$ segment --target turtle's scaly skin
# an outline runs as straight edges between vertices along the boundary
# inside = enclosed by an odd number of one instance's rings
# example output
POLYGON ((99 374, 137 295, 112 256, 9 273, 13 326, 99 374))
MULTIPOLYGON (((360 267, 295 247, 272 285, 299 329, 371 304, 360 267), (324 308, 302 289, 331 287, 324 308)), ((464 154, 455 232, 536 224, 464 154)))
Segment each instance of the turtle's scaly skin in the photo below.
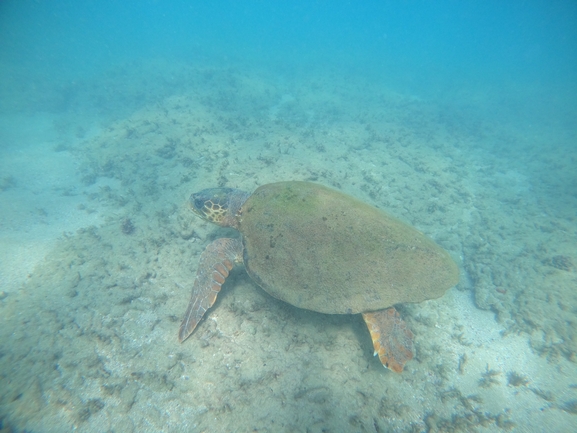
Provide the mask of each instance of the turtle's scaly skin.
POLYGON ((210 188, 191 195, 190 200, 191 209, 198 215, 207 220, 223 227, 230 227, 238 229, 238 214, 242 205, 251 194, 237 189, 229 188, 210 188))
POLYGON ((447 253, 415 229, 379 210, 344 194, 319 185, 306 182, 282 182, 262 186, 251 195, 243 191, 226 188, 204 190, 191 196, 190 203, 195 214, 219 225, 239 229, 243 240, 219 239, 210 244, 202 255, 189 306, 179 332, 181 342, 190 335, 206 311, 214 302, 222 284, 235 263, 244 262, 248 274, 268 293, 295 306, 331 314, 362 313, 371 335, 374 347, 383 365, 397 372, 402 372, 405 363, 413 357, 412 333, 392 305, 405 302, 417 302, 438 297, 458 282, 458 268, 447 253))
POLYGON ((370 313, 361 313, 369 330, 373 343, 375 351, 375 355, 378 355, 381 362, 384 366, 398 373, 402 372, 405 363, 412 359, 414 355, 413 340, 413 335, 394 307, 370 313))
POLYGON ((179 340, 182 341, 188 337, 192 332, 205 313, 214 303, 223 283, 224 283, 235 263, 242 262, 242 245, 239 239, 222 238, 216 240, 207 246, 201 255, 198 269, 192 292, 191 300, 189 304, 179 331, 179 340))

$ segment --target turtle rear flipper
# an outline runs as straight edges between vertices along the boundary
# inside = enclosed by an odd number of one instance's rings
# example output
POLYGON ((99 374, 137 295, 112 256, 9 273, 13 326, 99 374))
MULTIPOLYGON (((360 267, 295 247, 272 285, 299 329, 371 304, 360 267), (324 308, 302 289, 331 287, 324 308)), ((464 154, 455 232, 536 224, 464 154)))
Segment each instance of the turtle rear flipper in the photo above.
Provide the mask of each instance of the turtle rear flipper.
POLYGON ((371 335, 375 351, 375 357, 378 353, 381 362, 384 366, 398 373, 402 373, 405 363, 412 359, 414 355, 413 340, 413 335, 394 307, 383 310, 362 314, 371 335))
POLYGON ((234 264, 242 262, 242 255, 243 247, 241 241, 237 239, 225 238, 221 238, 216 240, 207 246, 201 255, 199 265, 193 287, 190 301, 179 331, 179 341, 182 342, 193 332, 205 313, 214 303, 221 288, 234 264))

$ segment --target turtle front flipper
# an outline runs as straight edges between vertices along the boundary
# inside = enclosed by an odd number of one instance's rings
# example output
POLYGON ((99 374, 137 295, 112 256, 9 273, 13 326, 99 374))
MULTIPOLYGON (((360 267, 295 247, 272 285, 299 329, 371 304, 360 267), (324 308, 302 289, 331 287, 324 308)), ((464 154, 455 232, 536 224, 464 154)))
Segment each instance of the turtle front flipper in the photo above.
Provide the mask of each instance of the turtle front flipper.
POLYGON ((221 288, 234 264, 242 262, 243 250, 242 242, 238 239, 224 238, 216 240, 207 246, 201 255, 199 265, 193 287, 190 301, 179 331, 179 341, 182 342, 192 333, 205 313, 214 303, 221 288))
POLYGON ((412 359, 414 355, 413 340, 413 334, 402 319, 396 309, 392 307, 384 310, 362 314, 371 335, 375 351, 375 357, 378 353, 380 360, 384 366, 398 373, 402 373, 405 363, 412 359))

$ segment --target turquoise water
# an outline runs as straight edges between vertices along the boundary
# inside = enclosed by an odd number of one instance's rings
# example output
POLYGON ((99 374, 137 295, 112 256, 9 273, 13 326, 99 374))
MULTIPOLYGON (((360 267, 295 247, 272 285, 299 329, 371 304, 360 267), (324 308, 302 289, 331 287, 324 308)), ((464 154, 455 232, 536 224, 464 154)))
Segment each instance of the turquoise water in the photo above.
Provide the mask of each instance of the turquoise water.
POLYGON ((577 425, 577 103, 577 6, 572 2, 423 2, 210 2, 25 1, 0 2, 0 431, 40 432, 136 432, 295 432, 574 431, 577 425), (216 302, 190 338, 181 344, 177 338, 202 250, 215 238, 239 236, 231 229, 219 228, 195 217, 185 205, 190 193, 220 185, 252 191, 262 184, 283 180, 308 180, 335 188, 380 208, 413 225, 448 251, 460 267, 460 283, 438 299, 396 306, 413 333, 416 354, 400 375, 381 367, 361 316, 325 315, 293 307, 269 296, 239 267, 231 273, 216 302))

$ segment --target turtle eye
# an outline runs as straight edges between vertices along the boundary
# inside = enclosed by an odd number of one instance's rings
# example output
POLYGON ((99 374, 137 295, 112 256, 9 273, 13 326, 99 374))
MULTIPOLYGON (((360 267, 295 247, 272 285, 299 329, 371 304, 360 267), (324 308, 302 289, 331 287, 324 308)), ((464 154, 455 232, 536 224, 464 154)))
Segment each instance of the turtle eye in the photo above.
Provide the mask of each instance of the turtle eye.
POLYGON ((203 208, 205 205, 205 200, 204 200, 201 198, 195 198, 194 201, 194 207, 199 210, 203 208))

